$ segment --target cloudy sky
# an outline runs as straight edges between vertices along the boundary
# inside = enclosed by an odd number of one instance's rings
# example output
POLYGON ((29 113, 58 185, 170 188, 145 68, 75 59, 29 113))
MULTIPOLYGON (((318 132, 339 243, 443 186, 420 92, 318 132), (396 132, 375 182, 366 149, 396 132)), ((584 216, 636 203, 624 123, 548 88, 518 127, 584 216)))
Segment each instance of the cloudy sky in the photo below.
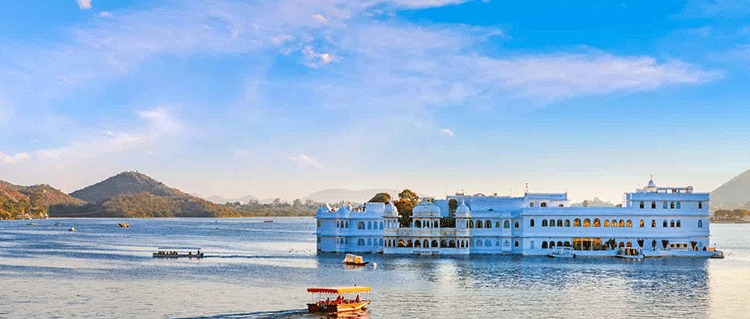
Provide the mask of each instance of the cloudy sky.
POLYGON ((210 195, 296 198, 324 188, 411 188, 423 194, 441 195, 461 191, 520 195, 527 181, 531 191, 568 191, 574 201, 595 196, 619 202, 623 193, 643 185, 652 173, 658 184, 690 185, 707 192, 750 166, 750 4, 746 1, 603 1, 595 6, 577 2, 422 0, 157 1, 62 0, 58 1, 8 1, 0 4, 0 179, 19 184, 47 183, 70 192, 125 170, 138 170, 186 192, 210 195))

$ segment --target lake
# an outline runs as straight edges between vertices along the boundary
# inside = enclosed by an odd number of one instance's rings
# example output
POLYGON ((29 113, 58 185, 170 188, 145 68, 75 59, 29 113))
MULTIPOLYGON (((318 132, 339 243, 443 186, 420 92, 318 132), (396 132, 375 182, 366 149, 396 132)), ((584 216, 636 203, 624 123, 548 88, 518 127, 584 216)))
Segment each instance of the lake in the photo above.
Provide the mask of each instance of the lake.
POLYGON ((19 318, 276 318, 317 318, 303 312, 309 297, 304 289, 314 286, 361 285, 374 287, 369 314, 370 318, 569 318, 573 317, 640 318, 748 318, 750 311, 750 224, 711 224, 712 241, 728 256, 724 259, 647 259, 640 262, 602 258, 557 259, 513 256, 409 257, 366 255, 366 259, 378 265, 350 271, 341 264, 344 255, 316 255, 314 218, 274 218, 274 223, 266 223, 260 218, 232 219, 63 219, 33 220, 34 226, 27 225, 28 221, 0 221, 0 317, 19 318), (201 246, 207 257, 201 260, 173 260, 155 259, 150 256, 160 246, 201 246), (116 228, 119 222, 129 222, 130 228, 116 228), (68 227, 75 227, 77 232, 68 232, 68 227))

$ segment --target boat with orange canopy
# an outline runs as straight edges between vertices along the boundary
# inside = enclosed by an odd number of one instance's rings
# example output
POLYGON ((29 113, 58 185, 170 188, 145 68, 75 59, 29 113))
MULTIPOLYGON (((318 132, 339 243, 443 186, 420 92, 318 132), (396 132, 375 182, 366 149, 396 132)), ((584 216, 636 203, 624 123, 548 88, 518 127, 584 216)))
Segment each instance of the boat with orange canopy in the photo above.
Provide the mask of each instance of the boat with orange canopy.
POLYGON ((360 294, 365 294, 371 291, 371 287, 350 286, 352 287, 324 287, 308 288, 307 291, 315 296, 315 300, 307 304, 309 313, 339 313, 356 311, 366 309, 372 300, 360 298, 360 294), (352 298, 353 294, 357 296, 352 298))

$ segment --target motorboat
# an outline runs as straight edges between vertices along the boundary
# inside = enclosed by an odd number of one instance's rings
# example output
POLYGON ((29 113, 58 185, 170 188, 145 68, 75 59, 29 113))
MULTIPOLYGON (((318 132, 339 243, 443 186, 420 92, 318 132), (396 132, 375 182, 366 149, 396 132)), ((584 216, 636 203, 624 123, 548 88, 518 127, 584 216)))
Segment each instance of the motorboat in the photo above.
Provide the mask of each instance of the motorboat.
POLYGON ((368 264, 369 262, 364 261, 363 257, 361 256, 356 255, 352 254, 345 254, 345 259, 341 262, 346 265, 359 266, 364 266, 368 264))
POLYGON ((313 294, 314 300, 307 304, 309 313, 320 313, 335 314, 365 310, 367 306, 371 303, 371 300, 360 298, 360 294, 365 294, 371 291, 371 287, 365 287, 354 286, 350 287, 332 287, 328 288, 324 287, 308 288, 307 292, 313 294), (353 299, 352 295, 357 295, 353 299), (322 297, 326 297, 325 301, 322 297))
POLYGON ((619 258, 634 260, 643 260, 645 256, 640 248, 619 248, 618 253, 617 251, 616 257, 619 258))
POLYGON ((723 251, 717 250, 714 248, 710 250, 713 252, 710 258, 721 259, 725 258, 723 251))
POLYGON ((172 259, 181 258, 188 258, 192 259, 195 258, 199 259, 204 257, 204 253, 202 252, 200 248, 192 247, 160 247, 157 251, 153 253, 153 258, 168 258, 172 259))
POLYGON ((71 227, 67 230, 70 232, 74 232, 77 230, 73 227, 71 227))
POLYGON ((119 228, 128 228, 129 226, 129 224, 127 223, 118 223, 117 226, 119 228))
POLYGON ((551 258, 575 258, 575 255, 573 250, 572 247, 559 247, 549 254, 547 256, 551 258))

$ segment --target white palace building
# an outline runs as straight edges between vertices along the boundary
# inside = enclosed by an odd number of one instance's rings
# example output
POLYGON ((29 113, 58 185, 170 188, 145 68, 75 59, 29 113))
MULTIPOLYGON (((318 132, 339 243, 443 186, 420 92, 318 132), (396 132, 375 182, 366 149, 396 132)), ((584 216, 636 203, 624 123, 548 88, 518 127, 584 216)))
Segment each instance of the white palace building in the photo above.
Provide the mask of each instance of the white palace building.
POLYGON ((409 227, 400 227, 398 209, 391 203, 367 203, 364 207, 355 209, 345 206, 334 210, 327 206, 317 211, 317 249, 319 253, 334 252, 436 255, 498 254, 547 255, 559 247, 572 247, 576 256, 614 256, 619 248, 639 248, 646 257, 669 256, 698 257, 711 255, 709 248, 709 193, 694 193, 692 187, 658 187, 650 180, 646 187, 625 195, 625 204, 617 207, 571 207, 566 193, 526 193, 523 197, 472 195, 457 194, 443 199, 423 199, 413 210, 412 221, 409 227), (455 211, 455 228, 441 228, 440 218, 448 216, 450 199, 455 199, 458 205, 455 211))

